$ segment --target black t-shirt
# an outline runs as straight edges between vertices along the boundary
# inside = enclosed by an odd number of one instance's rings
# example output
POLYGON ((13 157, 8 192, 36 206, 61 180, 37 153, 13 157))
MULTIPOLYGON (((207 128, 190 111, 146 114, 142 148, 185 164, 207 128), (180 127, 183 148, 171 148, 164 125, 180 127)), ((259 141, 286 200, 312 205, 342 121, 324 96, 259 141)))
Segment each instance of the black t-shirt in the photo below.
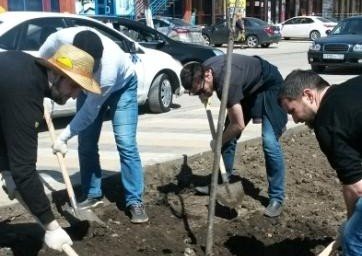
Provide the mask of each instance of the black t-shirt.
MULTIPOLYGON (((230 84, 228 97, 227 104, 227 108, 229 108, 236 104, 241 102, 245 97, 248 92, 260 81, 262 77, 262 69, 261 64, 258 58, 254 57, 237 54, 233 54, 232 57, 230 84)), ((202 64, 204 68, 211 68, 213 72, 214 79, 213 84, 216 92, 219 99, 221 99, 225 73, 226 73, 226 55, 222 55, 213 57, 207 60, 202 64)))
POLYGON ((316 116, 314 125, 315 133, 321 148, 327 157, 332 167, 336 170, 338 177, 343 184, 352 184, 362 179, 362 89, 362 75, 338 85, 335 85, 328 89, 321 102, 321 104, 316 116))

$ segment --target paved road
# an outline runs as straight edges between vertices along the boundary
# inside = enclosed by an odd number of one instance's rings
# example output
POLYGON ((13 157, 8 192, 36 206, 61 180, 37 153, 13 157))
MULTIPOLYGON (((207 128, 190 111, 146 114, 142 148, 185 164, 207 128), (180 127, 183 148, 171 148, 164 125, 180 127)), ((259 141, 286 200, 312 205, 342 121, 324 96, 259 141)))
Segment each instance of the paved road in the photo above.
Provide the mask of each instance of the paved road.
MULTIPOLYGON (((209 150, 209 142, 211 138, 206 117, 205 112, 197 97, 190 97, 186 94, 174 100, 175 107, 172 111, 162 114, 157 114, 141 113, 139 117, 138 142, 143 165, 148 165, 174 159, 181 158, 183 154, 191 155, 209 150)), ((279 69, 284 77, 292 70, 296 68, 305 69, 310 68, 307 62, 306 53, 308 49, 310 42, 306 41, 282 41, 279 45, 264 49, 243 49, 237 46, 234 50, 235 52, 250 55, 259 55, 276 65, 279 69)), ((43 179, 47 192, 62 189, 64 188, 61 175, 57 161, 50 149, 50 138, 47 132, 45 131, 39 134, 39 139, 38 160, 37 167, 43 179)), ((100 153, 102 168, 105 170, 104 175, 108 175, 119 171, 119 162, 117 152, 114 143, 110 122, 105 121, 100 140, 100 153)), ((67 166, 69 170, 73 184, 79 183, 77 148, 76 138, 72 138, 69 142, 69 152, 66 159, 67 166)), ((260 125, 249 125, 243 135, 242 140, 258 137, 260 134, 260 125)), ((350 75, 343 75, 325 74, 324 76, 329 82, 336 83, 343 81, 352 76, 350 75)), ((57 128, 57 133, 60 133, 69 119, 60 119, 54 121, 57 128)), ((219 103, 217 99, 213 99, 212 111, 216 121, 217 117, 219 103)), ((11 203, 1 190, 0 193, 0 206, 11 203)), ((288 127, 294 126, 294 122, 289 122, 288 127)), ((226 51, 225 47, 220 49, 226 51)))

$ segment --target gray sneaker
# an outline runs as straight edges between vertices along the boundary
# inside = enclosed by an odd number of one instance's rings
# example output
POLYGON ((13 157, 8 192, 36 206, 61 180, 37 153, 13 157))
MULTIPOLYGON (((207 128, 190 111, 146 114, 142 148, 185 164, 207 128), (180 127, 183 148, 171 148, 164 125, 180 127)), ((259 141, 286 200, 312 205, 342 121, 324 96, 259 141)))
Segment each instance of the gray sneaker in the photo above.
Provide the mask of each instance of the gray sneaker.
POLYGON ((128 211, 130 215, 132 224, 133 223, 143 223, 148 222, 149 219, 145 210, 145 207, 143 203, 137 203, 133 204, 128 207, 128 211))
POLYGON ((87 198, 84 200, 78 203, 78 208, 83 209, 92 209, 100 207, 104 205, 104 203, 102 199, 102 197, 98 197, 100 198, 87 198))
POLYGON ((266 208, 264 214, 265 216, 270 217, 277 217, 281 214, 282 208, 282 204, 280 202, 273 200, 272 200, 266 208))

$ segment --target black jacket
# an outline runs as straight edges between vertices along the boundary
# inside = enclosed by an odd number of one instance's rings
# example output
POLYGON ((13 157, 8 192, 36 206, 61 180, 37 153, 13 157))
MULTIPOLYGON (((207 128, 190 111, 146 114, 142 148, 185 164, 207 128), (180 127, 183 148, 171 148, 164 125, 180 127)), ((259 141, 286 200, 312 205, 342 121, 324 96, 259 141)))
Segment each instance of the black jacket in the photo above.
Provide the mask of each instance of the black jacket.
POLYGON ((9 170, 12 174, 18 190, 32 213, 44 224, 51 222, 54 218, 50 208, 49 202, 45 194, 42 183, 36 169, 38 143, 37 138, 38 127, 43 118, 43 101, 45 96, 49 95, 49 86, 46 69, 35 62, 35 58, 28 54, 16 51, 9 51, 0 53, 0 156, 0 170, 9 170))

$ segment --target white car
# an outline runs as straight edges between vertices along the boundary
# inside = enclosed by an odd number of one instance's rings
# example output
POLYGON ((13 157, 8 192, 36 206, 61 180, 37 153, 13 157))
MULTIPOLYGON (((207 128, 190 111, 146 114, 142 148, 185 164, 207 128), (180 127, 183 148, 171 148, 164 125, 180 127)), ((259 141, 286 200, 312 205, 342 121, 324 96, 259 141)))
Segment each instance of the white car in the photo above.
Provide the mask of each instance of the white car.
POLYGON ((281 34, 284 39, 297 38, 308 38, 313 41, 318 38, 322 37, 327 36, 327 31, 331 31, 337 23, 334 22, 323 17, 317 16, 298 16, 291 18, 278 25, 280 28, 281 34))
MULTIPOLYGON (((85 26, 92 27, 110 38, 120 46, 129 56, 135 64, 138 78, 138 102, 140 105, 147 104, 151 112, 159 113, 168 111, 172 104, 173 95, 182 93, 183 92, 179 75, 182 68, 180 62, 163 52, 143 47, 125 35, 96 20, 83 16, 61 13, 33 12, 5 12, 0 15, 0 50, 21 50, 37 56, 39 48, 49 35, 56 31, 67 27, 80 26, 85 26)), ((52 116, 58 117, 73 114, 75 111, 75 100, 70 100, 63 106, 54 103, 46 98, 45 103, 51 111, 52 116)))

